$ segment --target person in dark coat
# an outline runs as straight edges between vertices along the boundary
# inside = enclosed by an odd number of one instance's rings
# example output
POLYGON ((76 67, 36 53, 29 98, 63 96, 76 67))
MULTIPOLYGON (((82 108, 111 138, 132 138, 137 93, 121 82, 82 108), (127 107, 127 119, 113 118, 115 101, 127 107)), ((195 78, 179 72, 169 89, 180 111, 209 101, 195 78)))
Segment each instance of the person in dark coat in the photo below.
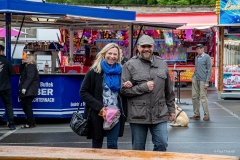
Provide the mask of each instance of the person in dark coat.
POLYGON ((36 126, 34 115, 33 116, 32 103, 33 99, 38 95, 39 81, 39 77, 38 70, 36 66, 36 61, 34 55, 30 54, 27 54, 26 59, 22 61, 25 62, 20 66, 19 70, 21 75, 20 79, 19 88, 19 97, 21 101, 22 108, 27 118, 27 123, 20 128, 32 128, 36 126))
POLYGON ((90 130, 87 138, 92 140, 92 148, 102 148, 104 136, 107 136, 107 149, 118 149, 117 141, 118 143, 118 137, 121 137, 123 134, 125 120, 125 116, 124 109, 122 105, 121 98, 119 94, 120 86, 121 86, 120 81, 122 68, 121 63, 121 57, 122 57, 119 46, 114 43, 109 43, 97 54, 96 59, 90 69, 87 73, 82 83, 80 91, 80 95, 86 104, 84 112, 85 119, 90 111, 90 130), (103 130, 103 123, 106 118, 106 107, 109 105, 113 105, 117 106, 120 111, 120 120, 112 129, 108 130, 103 130))
POLYGON ((15 130, 14 117, 13 109, 12 105, 11 92, 11 77, 15 75, 16 75, 16 73, 11 63, 6 57, 4 54, 4 46, 0 45, 0 97, 2 100, 4 104, 7 117, 9 124, 8 122, 8 126, 10 130, 15 130))

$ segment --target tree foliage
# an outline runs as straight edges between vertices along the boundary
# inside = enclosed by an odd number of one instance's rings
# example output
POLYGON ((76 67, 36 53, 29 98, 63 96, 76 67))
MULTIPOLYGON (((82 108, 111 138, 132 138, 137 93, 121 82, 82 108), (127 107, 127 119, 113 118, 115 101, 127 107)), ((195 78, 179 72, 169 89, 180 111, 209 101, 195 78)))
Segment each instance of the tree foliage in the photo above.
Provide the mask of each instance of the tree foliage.
POLYGON ((47 0, 47 2, 60 3, 78 4, 121 4, 138 5, 204 5, 215 4, 216 2, 216 0, 47 0))

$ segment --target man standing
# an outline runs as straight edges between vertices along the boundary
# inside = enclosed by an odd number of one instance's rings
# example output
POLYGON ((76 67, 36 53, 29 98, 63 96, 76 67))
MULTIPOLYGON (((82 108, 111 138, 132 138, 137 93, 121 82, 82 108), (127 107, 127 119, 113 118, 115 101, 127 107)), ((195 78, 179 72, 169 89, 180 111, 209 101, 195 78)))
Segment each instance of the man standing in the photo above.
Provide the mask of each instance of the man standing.
POLYGON ((10 77, 15 75, 16 74, 12 65, 9 61, 4 54, 4 46, 0 45, 0 96, 4 104, 6 113, 8 120, 9 123, 8 126, 11 130, 15 130, 14 118, 12 105, 11 92, 11 81, 10 77))
POLYGON ((195 57, 195 70, 192 79, 192 99, 194 114, 195 115, 189 118, 197 120, 200 119, 200 114, 199 110, 200 106, 200 98, 201 100, 204 112, 204 116, 203 120, 205 121, 209 121, 210 119, 209 113, 208 106, 207 89, 209 85, 209 81, 211 76, 212 69, 210 56, 208 54, 204 53, 204 45, 200 44, 199 43, 196 47, 197 53, 198 51, 198 56, 195 57))
POLYGON ((137 46, 139 52, 137 56, 135 56, 125 63, 122 69, 121 85, 121 93, 127 97, 128 109, 127 120, 130 124, 131 131, 132 137, 132 148, 135 150, 145 150, 145 147, 148 130, 149 129, 152 135, 152 142, 154 145, 153 151, 166 151, 168 144, 168 137, 167 122, 168 118, 172 121, 176 120, 174 102, 175 98, 172 83, 169 75, 168 68, 166 62, 161 59, 157 56, 153 56, 154 46, 154 40, 150 36, 144 35, 138 40, 138 48, 137 46), (122 84, 128 81, 132 81, 128 84, 122 84), (130 83, 134 81, 134 84, 130 83))

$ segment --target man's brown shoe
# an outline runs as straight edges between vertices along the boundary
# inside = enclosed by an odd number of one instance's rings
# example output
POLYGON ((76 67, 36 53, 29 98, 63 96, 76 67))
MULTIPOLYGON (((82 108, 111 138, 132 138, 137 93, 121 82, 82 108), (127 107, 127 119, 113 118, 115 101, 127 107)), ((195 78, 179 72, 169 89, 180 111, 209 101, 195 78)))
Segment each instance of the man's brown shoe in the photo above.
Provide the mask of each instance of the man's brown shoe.
POLYGON ((205 121, 209 121, 210 119, 210 117, 206 115, 207 116, 204 116, 203 120, 205 121))
POLYGON ((199 120, 200 118, 200 116, 195 115, 189 118, 192 119, 199 120))

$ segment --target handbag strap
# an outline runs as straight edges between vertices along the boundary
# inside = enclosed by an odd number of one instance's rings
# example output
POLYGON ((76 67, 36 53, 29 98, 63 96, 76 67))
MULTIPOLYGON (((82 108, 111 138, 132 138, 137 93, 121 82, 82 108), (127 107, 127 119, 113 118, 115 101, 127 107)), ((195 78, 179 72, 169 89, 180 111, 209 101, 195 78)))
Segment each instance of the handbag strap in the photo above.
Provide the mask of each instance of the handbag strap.
POLYGON ((81 97, 78 107, 77 112, 79 112, 81 104, 83 103, 83 99, 81 97))
MULTIPOLYGON (((80 107, 83 102, 83 99, 81 97, 78 107, 77 112, 81 111, 80 110, 80 107)), ((87 120, 89 119, 91 111, 91 108, 90 108, 88 113, 87 120)))

